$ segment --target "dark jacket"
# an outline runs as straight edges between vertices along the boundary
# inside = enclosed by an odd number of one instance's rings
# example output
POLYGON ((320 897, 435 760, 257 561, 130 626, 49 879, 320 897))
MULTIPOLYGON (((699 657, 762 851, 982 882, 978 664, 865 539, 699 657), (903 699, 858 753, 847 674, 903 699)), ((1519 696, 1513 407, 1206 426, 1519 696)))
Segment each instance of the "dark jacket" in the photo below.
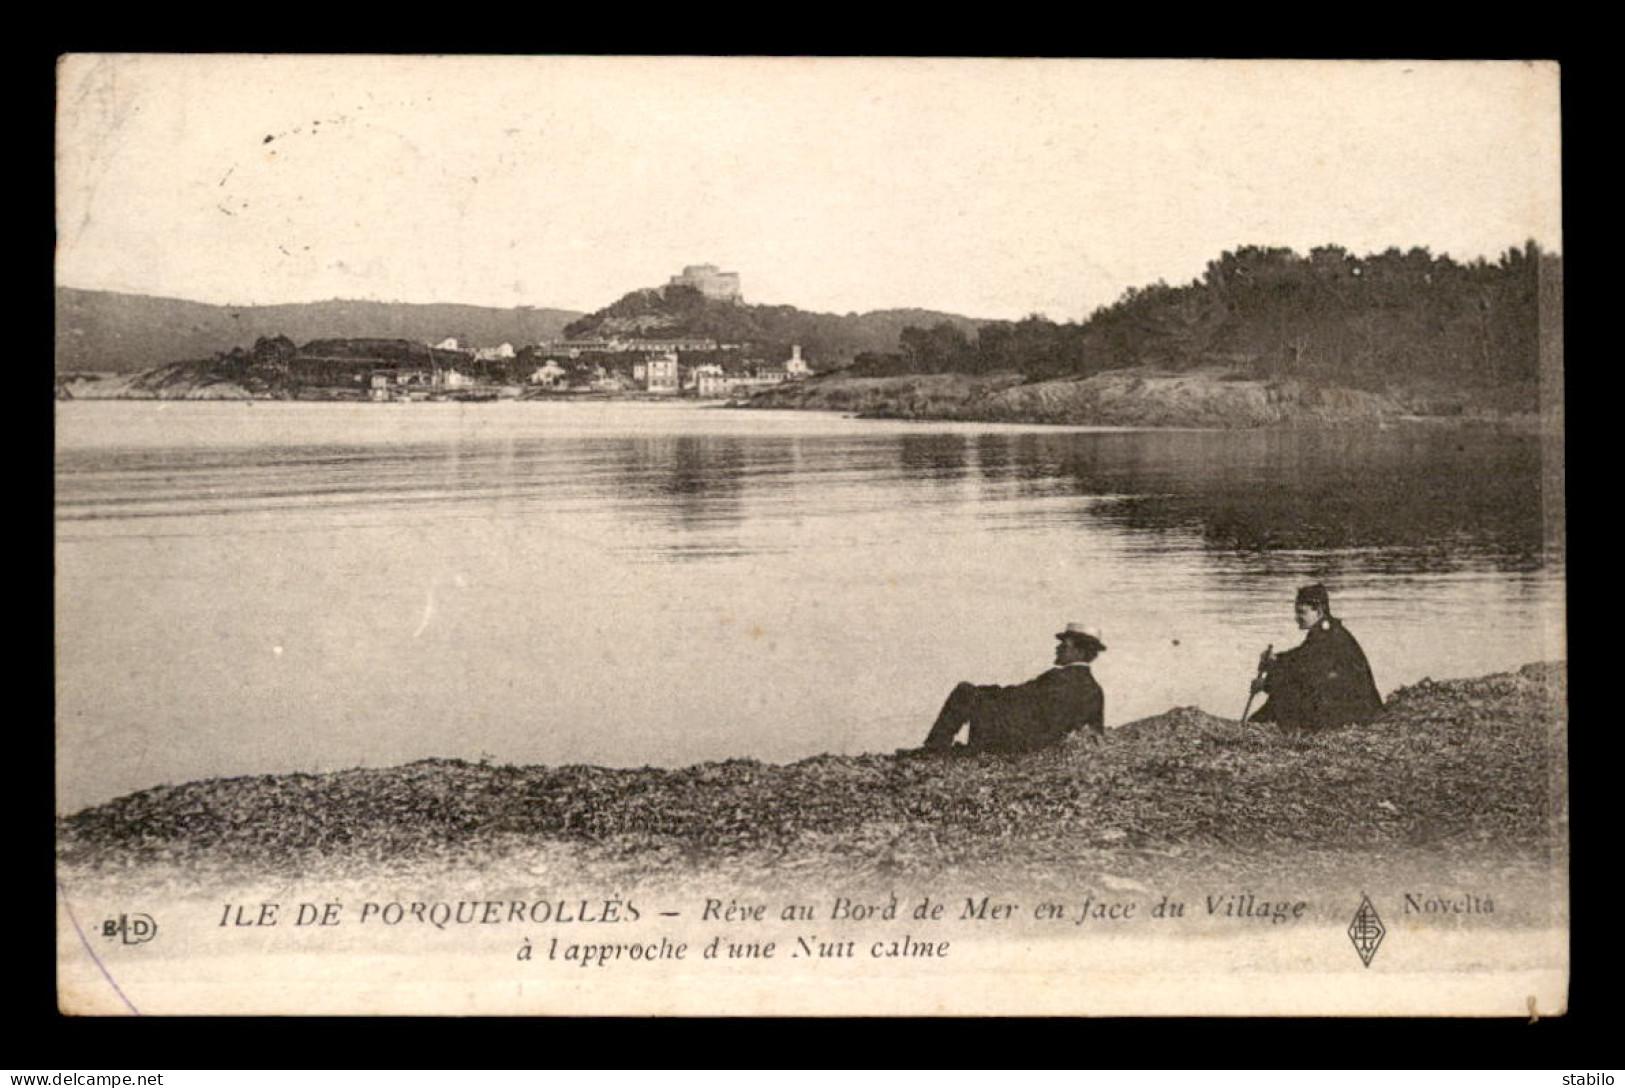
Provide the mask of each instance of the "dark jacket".
POLYGON ((978 689, 990 697, 990 712, 972 723, 970 746, 978 750, 1024 751, 1059 743, 1067 734, 1085 729, 1100 737, 1104 731, 1104 694, 1087 664, 1058 666, 1020 685, 1002 687, 989 685, 978 689))
POLYGON ((1270 695, 1264 706, 1251 717, 1255 722, 1275 722, 1285 727, 1315 729, 1370 721, 1381 709, 1382 701, 1363 650, 1338 619, 1328 617, 1309 630, 1302 645, 1275 656, 1267 672, 1263 688, 1270 695))

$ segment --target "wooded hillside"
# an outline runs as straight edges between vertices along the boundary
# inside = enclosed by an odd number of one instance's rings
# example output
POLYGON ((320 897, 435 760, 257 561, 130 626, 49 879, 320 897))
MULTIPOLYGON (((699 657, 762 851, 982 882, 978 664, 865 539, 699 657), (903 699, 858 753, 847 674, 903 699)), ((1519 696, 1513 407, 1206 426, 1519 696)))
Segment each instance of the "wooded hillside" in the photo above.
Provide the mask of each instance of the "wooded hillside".
POLYGON ((1446 388, 1535 388, 1543 354, 1561 353, 1562 258, 1530 244, 1509 250, 1493 263, 1483 260, 1463 264, 1420 248, 1358 257, 1335 245, 1316 248, 1305 257, 1285 248, 1244 247, 1210 262, 1203 277, 1181 287, 1158 283, 1128 292, 1081 323, 1057 323, 1036 315, 1020 321, 984 323, 974 334, 944 322, 902 330, 898 351, 859 357, 853 374, 1018 372, 1032 379, 1085 376, 1134 366, 1179 371, 1222 365, 1247 378, 1325 380, 1367 390, 1434 382, 1446 388))

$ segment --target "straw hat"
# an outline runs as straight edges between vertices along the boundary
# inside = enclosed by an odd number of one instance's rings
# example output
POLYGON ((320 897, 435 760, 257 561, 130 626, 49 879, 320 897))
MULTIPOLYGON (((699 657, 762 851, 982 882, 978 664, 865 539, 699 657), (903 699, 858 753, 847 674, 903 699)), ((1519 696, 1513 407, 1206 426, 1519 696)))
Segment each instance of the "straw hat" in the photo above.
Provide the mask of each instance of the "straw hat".
POLYGON ((1056 639, 1092 642, 1097 649, 1102 651, 1106 649, 1100 628, 1079 623, 1069 622, 1063 631, 1056 634, 1056 639))

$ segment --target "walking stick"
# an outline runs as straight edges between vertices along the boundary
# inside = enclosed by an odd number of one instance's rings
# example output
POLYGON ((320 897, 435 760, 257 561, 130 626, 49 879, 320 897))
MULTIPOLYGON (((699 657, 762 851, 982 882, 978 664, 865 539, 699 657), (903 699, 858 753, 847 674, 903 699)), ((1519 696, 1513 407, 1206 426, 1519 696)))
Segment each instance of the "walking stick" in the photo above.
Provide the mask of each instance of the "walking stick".
MULTIPOLYGON (((1273 644, 1269 644, 1261 656, 1258 672, 1258 678, 1265 676, 1267 672, 1267 664, 1271 659, 1273 651, 1273 644)), ((1240 721, 1245 725, 1248 719, 1252 702, 1257 692, 1250 688, 1249 694, 1240 721)))

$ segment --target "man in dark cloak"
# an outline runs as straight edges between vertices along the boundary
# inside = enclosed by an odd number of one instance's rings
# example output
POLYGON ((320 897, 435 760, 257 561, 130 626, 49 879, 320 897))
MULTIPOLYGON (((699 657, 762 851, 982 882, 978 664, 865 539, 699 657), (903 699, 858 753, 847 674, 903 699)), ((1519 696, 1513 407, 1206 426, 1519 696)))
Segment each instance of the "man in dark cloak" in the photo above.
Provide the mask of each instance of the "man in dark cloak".
POLYGON ((955 750, 954 739, 961 728, 969 725, 967 751, 1020 752, 1046 747, 1080 732, 1094 741, 1104 737, 1103 693, 1089 665, 1106 648, 1097 629, 1070 622, 1056 637, 1058 641, 1053 668, 1018 686, 978 685, 962 682, 952 690, 920 750, 904 750, 904 754, 945 752, 955 750))
POLYGON ((1266 703, 1249 719, 1255 722, 1274 722, 1285 728, 1313 730, 1372 720, 1383 706, 1365 654, 1356 640, 1332 614, 1326 587, 1316 584, 1299 589, 1294 607, 1299 628, 1307 632, 1304 642, 1295 648, 1272 656, 1267 650, 1252 689, 1269 693, 1266 703))

